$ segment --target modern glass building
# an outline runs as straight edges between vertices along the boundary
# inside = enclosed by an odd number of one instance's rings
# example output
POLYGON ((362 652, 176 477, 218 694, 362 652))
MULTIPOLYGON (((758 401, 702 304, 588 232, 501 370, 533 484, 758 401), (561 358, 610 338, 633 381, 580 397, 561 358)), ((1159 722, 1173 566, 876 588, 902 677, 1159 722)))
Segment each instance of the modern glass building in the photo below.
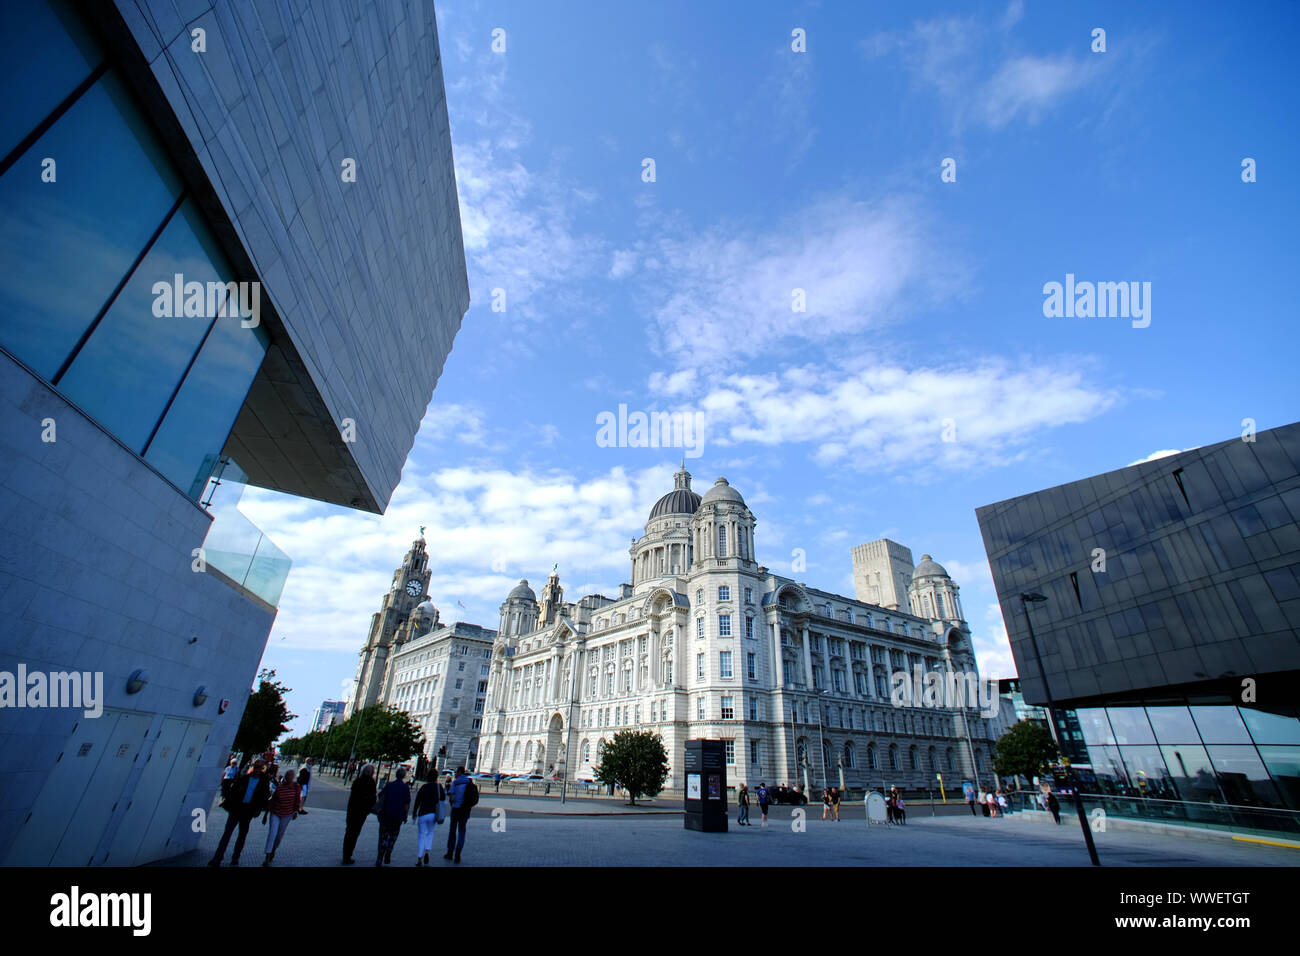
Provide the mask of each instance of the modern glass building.
POLYGON ((209 807, 269 632, 291 562, 237 510, 239 492, 249 484, 379 513, 386 507, 469 301, 435 13, 426 2, 257 4, 223 2, 15 0, 5 5, 0 41, 0 619, 0 861, 9 864, 133 864, 181 852, 196 843, 190 812, 209 807), (103 684, 98 704, 32 696, 17 678, 78 673, 78 691, 103 684))
POLYGON ((1114 809, 1143 816, 1300 830, 1300 504, 1300 425, 1287 425, 985 506, 977 512, 1026 703, 1048 703, 1030 625, 1055 707, 1063 746, 1081 777, 1081 790, 1102 795, 1114 809))

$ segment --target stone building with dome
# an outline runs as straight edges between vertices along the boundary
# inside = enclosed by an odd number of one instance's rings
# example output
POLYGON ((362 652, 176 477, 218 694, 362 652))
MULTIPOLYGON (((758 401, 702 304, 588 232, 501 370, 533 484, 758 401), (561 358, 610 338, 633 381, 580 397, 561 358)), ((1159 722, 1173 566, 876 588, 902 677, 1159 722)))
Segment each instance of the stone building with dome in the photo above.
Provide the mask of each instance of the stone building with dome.
POLYGON ((670 756, 669 789, 681 789, 685 740, 703 738, 724 740, 730 781, 811 786, 926 788, 942 773, 951 794, 966 778, 992 784, 991 752, 1001 727, 972 708, 893 706, 889 676, 898 671, 977 672, 970 632, 962 615, 955 582, 928 555, 913 569, 910 550, 887 539, 853 549, 857 598, 835 594, 772 572, 757 561, 755 518, 740 493, 721 477, 701 497, 683 466, 674 476, 674 487, 653 505, 641 537, 631 542, 631 576, 614 597, 594 593, 567 603, 557 572, 552 572, 538 597, 525 579, 503 601, 490 667, 479 755, 482 770, 592 778, 602 745, 621 729, 652 729, 662 736, 670 756), (875 601, 862 600, 862 589, 882 582, 875 601))

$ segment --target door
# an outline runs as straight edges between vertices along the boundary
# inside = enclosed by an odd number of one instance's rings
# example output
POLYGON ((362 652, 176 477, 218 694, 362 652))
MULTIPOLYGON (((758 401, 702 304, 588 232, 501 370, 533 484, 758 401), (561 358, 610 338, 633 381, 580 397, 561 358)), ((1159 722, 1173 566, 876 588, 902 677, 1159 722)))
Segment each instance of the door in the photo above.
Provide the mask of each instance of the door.
MULTIPOLYGON (((140 841, 133 858, 134 865, 140 865, 169 855, 168 845, 178 819, 185 811, 184 802, 193 785, 195 775, 211 726, 209 722, 185 721, 187 725, 185 735, 174 757, 174 764, 143 837, 140 841)), ((211 808, 209 799, 202 808, 207 815, 211 808)))
POLYGON ((6 865, 50 866, 88 866, 105 828, 116 807, 128 775, 145 746, 152 715, 106 709, 100 718, 78 720, 4 861, 6 865))
POLYGON ((201 752, 201 741, 206 739, 206 724, 196 724, 179 718, 170 717, 164 720, 157 735, 152 740, 146 764, 130 796, 124 817, 104 858, 95 862, 111 865, 132 865, 162 856, 163 845, 170 835, 193 777, 201 752), (200 743, 196 745, 191 738, 196 732, 200 743), (150 857, 151 847, 158 852, 150 857))

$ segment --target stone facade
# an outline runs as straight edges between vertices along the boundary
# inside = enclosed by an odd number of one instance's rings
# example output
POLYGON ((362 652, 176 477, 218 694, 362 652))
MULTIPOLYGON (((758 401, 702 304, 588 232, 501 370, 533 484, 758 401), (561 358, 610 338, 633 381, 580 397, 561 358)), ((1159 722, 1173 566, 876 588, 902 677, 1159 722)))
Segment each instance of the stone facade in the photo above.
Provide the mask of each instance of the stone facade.
POLYGON ((526 580, 513 589, 501 607, 501 622, 492 657, 479 763, 484 769, 592 777, 601 745, 621 729, 648 728, 662 735, 671 758, 670 788, 679 788, 686 739, 711 738, 729 742, 729 780, 804 783, 813 786, 844 785, 927 787, 938 773, 969 778, 975 753, 984 782, 992 782, 990 751, 1000 725, 967 708, 894 707, 889 675, 900 670, 975 672, 975 658, 950 577, 932 560, 913 583, 909 598, 949 594, 945 617, 924 617, 812 588, 758 565, 754 540, 755 519, 739 493, 722 478, 702 497, 692 491, 684 468, 675 475, 675 487, 654 506, 642 537, 631 546, 632 578, 615 599, 596 594, 565 603, 557 572, 550 575, 539 601, 526 580))

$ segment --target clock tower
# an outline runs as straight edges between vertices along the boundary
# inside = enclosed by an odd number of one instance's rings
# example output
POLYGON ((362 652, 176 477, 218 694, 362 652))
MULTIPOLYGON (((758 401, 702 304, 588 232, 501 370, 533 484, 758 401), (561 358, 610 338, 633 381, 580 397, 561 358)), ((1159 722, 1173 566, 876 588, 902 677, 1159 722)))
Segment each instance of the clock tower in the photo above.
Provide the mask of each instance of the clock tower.
POLYGON ((394 637, 416 607, 428 598, 428 587, 430 576, 425 540, 421 537, 413 543, 401 566, 395 570, 390 590, 385 594, 379 611, 372 616, 368 638, 361 652, 356 681, 356 691, 346 710, 347 717, 358 709, 378 703, 386 683, 388 662, 393 649, 394 637))

